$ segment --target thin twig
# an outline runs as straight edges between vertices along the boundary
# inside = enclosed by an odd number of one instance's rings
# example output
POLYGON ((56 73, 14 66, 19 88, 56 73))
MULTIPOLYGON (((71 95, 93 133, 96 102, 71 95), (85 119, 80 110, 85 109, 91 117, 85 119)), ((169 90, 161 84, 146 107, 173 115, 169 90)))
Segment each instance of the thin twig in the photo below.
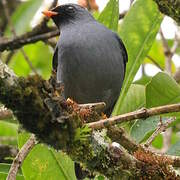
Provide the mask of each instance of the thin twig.
POLYGON ((163 114, 175 112, 179 112, 180 110, 180 103, 176 104, 174 104, 161 106, 148 109, 144 108, 137 111, 132 112, 116 116, 107 119, 103 119, 99 121, 86 124, 90 127, 94 129, 100 129, 117 124, 130 121, 137 119, 144 118, 149 118, 147 117, 163 114))
MULTIPOLYGON (((172 49, 171 47, 171 51, 175 54, 176 50, 180 44, 180 29, 177 30, 179 30, 175 35, 174 43, 172 49)), ((174 75, 174 78, 179 84, 180 80, 180 68, 178 68, 174 75)))
POLYGON ((20 50, 25 59, 32 71, 36 74, 38 74, 36 70, 33 66, 32 63, 24 50, 24 48, 20 48, 20 50))
POLYGON ((178 84, 180 81, 180 67, 178 68, 177 69, 177 70, 174 75, 174 78, 178 84))
POLYGON ((78 106, 84 108, 88 108, 96 110, 101 110, 105 108, 106 104, 104 102, 100 102, 98 103, 94 103, 82 104, 78 104, 78 106))
POLYGON ((175 53, 177 48, 178 48, 179 44, 179 39, 178 34, 175 34, 174 43, 172 47, 173 48, 170 48, 166 39, 165 38, 163 33, 161 29, 160 28, 160 33, 163 45, 165 57, 166 58, 165 63, 165 67, 166 73, 167 71, 170 75, 171 74, 171 70, 172 58, 175 53))
POLYGON ((130 0, 130 6, 132 6, 132 3, 133 5, 134 0, 130 0))
MULTIPOLYGON (((167 40, 166 40, 162 31, 162 29, 160 29, 160 33, 164 49, 165 59, 165 71, 170 75, 172 75, 172 58, 175 53, 179 43, 178 40, 178 38, 177 33, 175 36, 174 43, 171 49, 169 46, 167 40)), ((172 128, 169 128, 163 135, 163 147, 162 151, 165 152, 166 152, 171 144, 171 138, 172 132, 172 128)))
POLYGON ((165 70, 170 76, 172 72, 171 70, 171 66, 172 62, 171 60, 172 56, 171 51, 166 40, 162 31, 162 29, 160 29, 160 33, 161 37, 164 50, 165 58, 165 70))
POLYGON ((20 150, 19 152, 13 161, 13 162, 10 169, 6 180, 16 180, 16 177, 18 170, 26 157, 31 150, 35 145, 36 143, 35 136, 32 134, 28 141, 26 142, 20 150))
MULTIPOLYGON (((18 36, 13 37, 15 38, 9 39, 5 38, 0 40, 0 51, 9 50, 17 49, 22 47, 23 46, 27 44, 34 43, 41 40, 41 41, 45 41, 48 39, 59 35, 59 30, 58 32, 57 28, 52 27, 52 28, 47 27, 47 23, 49 19, 44 16, 40 24, 36 25, 30 32, 24 33, 25 34, 18 36)), ((54 0, 51 4, 49 8, 51 9, 52 8, 57 5, 58 0, 54 0)))
POLYGON ((154 132, 149 138, 144 145, 147 149, 151 144, 153 141, 158 135, 159 134, 162 132, 164 132, 173 121, 175 121, 176 118, 172 118, 168 119, 165 123, 163 123, 161 118, 157 128, 154 132))
POLYGON ((51 38, 59 35, 59 30, 55 29, 57 28, 51 28, 39 29, 37 30, 36 28, 31 31, 24 34, 11 39, 1 41, 0 44, 0 51, 9 50, 17 49, 20 48, 25 45, 37 42, 38 41, 44 41, 51 38))
POLYGON ((15 53, 15 51, 14 50, 10 51, 10 52, 7 56, 5 60, 5 63, 8 64, 10 63, 8 62, 10 62, 12 58, 15 53))

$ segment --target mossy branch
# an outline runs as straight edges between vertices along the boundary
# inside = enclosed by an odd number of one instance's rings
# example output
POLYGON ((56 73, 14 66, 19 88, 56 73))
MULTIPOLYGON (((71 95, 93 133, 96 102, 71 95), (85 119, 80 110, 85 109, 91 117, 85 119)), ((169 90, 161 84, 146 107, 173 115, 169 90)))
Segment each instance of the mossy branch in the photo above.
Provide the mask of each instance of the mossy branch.
POLYGON ((159 8, 160 11, 166 15, 170 16, 172 18, 180 25, 180 0, 172 0, 174 1, 170 0, 154 0, 157 4, 159 8))
POLYGON ((64 100, 48 81, 43 80, 39 75, 31 76, 27 78, 17 78, 13 72, 4 64, 0 61, 0 101, 8 108, 12 110, 14 114, 25 129, 35 134, 40 141, 52 146, 56 149, 65 151, 74 161, 82 162, 89 170, 101 173, 108 177, 121 176, 124 174, 125 170, 135 174, 136 164, 137 160, 131 155, 130 155, 125 151, 118 148, 118 152, 115 153, 120 155, 115 155, 113 148, 109 143, 105 141, 103 135, 99 143, 99 133, 93 132, 91 129, 84 125, 85 122, 89 122, 93 120, 97 121, 102 118, 95 110, 85 106, 79 106, 75 103, 64 100))
MULTIPOLYGON (((146 177, 152 177, 155 175, 161 177, 163 171, 163 177, 168 177, 175 174, 167 167, 173 163, 170 161, 166 161, 166 166, 165 163, 161 163, 161 159, 156 159, 156 156, 149 154, 149 160, 151 155, 157 160, 155 164, 148 163, 145 159, 146 153, 137 150, 136 156, 132 153, 123 148, 121 145, 117 146, 107 140, 105 131, 96 131, 90 128, 86 124, 87 122, 98 121, 103 118, 100 110, 96 111, 96 108, 91 108, 94 106, 80 106, 71 100, 67 101, 62 98, 61 93, 61 89, 54 88, 52 81, 45 81, 39 76, 30 76, 27 78, 17 78, 15 74, 4 64, 0 60, 0 101, 8 108, 12 110, 14 114, 25 129, 35 134, 38 139, 42 142, 52 146, 56 149, 64 151, 74 160, 82 163, 91 171, 100 173, 110 178, 125 177, 135 178, 146 177), (146 172, 152 172, 149 174, 146 172)), ((123 139, 128 137, 122 136, 123 139)))

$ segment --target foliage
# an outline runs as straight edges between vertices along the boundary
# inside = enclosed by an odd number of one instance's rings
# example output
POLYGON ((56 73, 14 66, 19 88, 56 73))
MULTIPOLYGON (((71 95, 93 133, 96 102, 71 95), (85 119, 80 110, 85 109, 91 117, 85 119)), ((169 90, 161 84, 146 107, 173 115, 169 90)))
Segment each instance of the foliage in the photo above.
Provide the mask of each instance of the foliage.
MULTIPOLYGON (((104 9, 100 14, 96 13, 96 19, 112 30, 117 32, 125 44, 128 54, 128 61, 124 83, 118 100, 114 109, 113 115, 127 113, 144 107, 148 108, 180 102, 180 87, 171 76, 163 72, 159 73, 153 77, 148 76, 145 74, 138 80, 133 82, 135 76, 139 68, 143 64, 154 64, 159 67, 162 71, 165 69, 165 57, 162 42, 156 38, 158 32, 163 18, 155 2, 151 0, 137 0, 130 9, 125 17, 122 21, 122 23, 118 22, 119 18, 119 0, 110 0, 104 9), (147 55, 154 59, 155 63, 147 57, 147 55)), ((74 163, 67 155, 62 152, 57 152, 52 148, 42 144, 37 144, 32 150, 25 160, 20 171, 18 172, 17 179, 38 179, 49 179, 54 180, 58 179, 71 180, 75 179, 74 167, 74 163)), ((33 66, 36 70, 44 79, 49 79, 51 72, 51 66, 53 53, 52 48, 41 42, 25 46, 24 50, 31 61, 33 66)), ((32 29, 30 25, 34 15, 43 1, 29 0, 25 2, 21 2, 17 9, 12 13, 12 22, 18 35, 32 29)), ((14 119, 7 121, 0 121, 0 142, 6 144, 21 148, 28 138, 30 134, 18 132, 18 125, 14 119), (7 139, 3 141, 2 139, 7 139)), ((137 120, 132 124, 124 124, 128 128, 130 136, 138 143, 145 142, 150 135, 155 131, 159 122, 159 116, 151 117, 145 120, 137 120)), ((27 63, 19 50, 14 53, 8 64, 18 76, 27 76, 32 73, 32 69, 27 63)), ((172 155, 176 155, 180 156, 180 143, 178 134, 179 128, 179 113, 175 113, 171 115, 176 117, 177 121, 172 125, 173 133, 171 146, 167 153, 172 155)), ((86 126, 76 130, 76 139, 86 140, 89 130, 86 126)), ((0 179, 5 179, 11 164, 0 163, 0 179)), ((152 143, 152 147, 159 149, 163 146, 163 138, 160 134, 152 143)), ((9 24, 5 31, 5 35, 12 36, 9 24)), ((8 59, 8 53, 2 53, 2 59, 8 59)), ((172 73, 176 72, 176 67, 174 63, 172 65, 172 73)), ((167 41, 171 46, 173 43, 173 39, 167 41)), ((97 176, 96 179, 104 179, 104 176, 97 176)), ((163 122, 169 117, 163 116, 163 122)), ((179 53, 179 47, 176 52, 179 53)))

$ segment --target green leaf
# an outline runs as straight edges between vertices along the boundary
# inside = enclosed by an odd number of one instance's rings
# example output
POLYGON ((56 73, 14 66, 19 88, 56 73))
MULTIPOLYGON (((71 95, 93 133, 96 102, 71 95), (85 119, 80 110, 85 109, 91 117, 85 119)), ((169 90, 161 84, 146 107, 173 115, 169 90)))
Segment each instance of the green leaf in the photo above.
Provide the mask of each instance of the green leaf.
POLYGON ((145 75, 143 76, 139 79, 132 83, 142 85, 146 85, 151 81, 152 77, 150 76, 145 75))
MULTIPOLYGON (((171 144, 175 144, 180 140, 179 135, 179 130, 178 128, 176 133, 175 131, 177 130, 173 130, 171 137, 171 144)), ((171 123, 171 127, 173 127, 174 126, 175 128, 174 123, 171 123)), ((180 124, 180 121, 179 122, 180 124)))
POLYGON ((8 173, 11 166, 11 164, 4 163, 0 163, 0 172, 4 173, 8 173))
POLYGON ((133 126, 132 125, 131 131, 130 133, 134 140, 138 143, 142 142, 144 139, 146 137, 150 135, 149 133, 153 133, 151 132, 156 129, 159 122, 159 117, 151 117, 144 120, 142 119, 136 121, 133 126))
POLYGON ((17 136, 18 125, 15 124, 2 121, 0 121, 0 136, 17 136))
MULTIPOLYGON (((158 106, 180 102, 180 86, 178 85, 174 79, 167 74, 162 72, 160 72, 152 78, 151 82, 146 86, 146 107, 149 108, 153 107, 158 106)), ((132 137, 139 142, 143 141, 145 137, 147 137, 149 132, 150 133, 157 128, 155 127, 157 127, 159 120, 159 118, 152 117, 145 120, 137 120, 135 124, 133 126, 131 132, 132 137)))
POLYGON ((89 137, 91 129, 87 126, 86 125, 80 128, 77 128, 75 134, 74 140, 77 141, 83 141, 87 140, 87 137, 89 137))
MULTIPOLYGON (((26 180, 33 179, 39 180, 46 179, 56 180, 59 179, 63 180, 67 180, 71 179, 72 180, 77 178, 75 178, 74 169, 74 165, 72 161, 69 157, 64 154, 60 152, 55 152, 53 149, 42 144, 37 144, 31 151, 28 155, 23 163, 22 167, 22 171, 24 176, 26 180)), ((19 134, 18 142, 20 148, 24 144, 29 137, 30 136, 24 133, 23 134, 19 134)))
MULTIPOLYGON (((156 40, 156 42, 155 40, 148 54, 148 56, 150 56, 155 62, 156 64, 157 62, 158 66, 160 66, 160 68, 164 69, 165 67, 165 57, 163 48, 162 43, 162 42, 156 40)), ((146 63, 150 63, 154 64, 149 58, 145 58, 144 62, 146 63)))
POLYGON ((119 34, 126 46, 128 54, 128 61, 127 65, 125 78, 121 92, 120 96, 116 105, 113 112, 113 116, 119 114, 122 105, 126 95, 133 80, 135 75, 139 68, 142 62, 147 54, 153 43, 160 26, 162 20, 162 16, 159 11, 157 7, 156 3, 151 0, 137 0, 131 8, 127 15, 124 18, 122 26, 121 26, 119 34))
POLYGON ((180 101, 180 87, 172 77, 171 77, 167 74, 163 72, 160 72, 152 78, 151 82, 146 86, 146 106, 147 108, 159 106, 168 104, 179 103, 180 101))
MULTIPOLYGON (((148 56, 150 56, 153 60, 153 61, 146 57, 144 60, 144 63, 149 63, 154 64, 161 69, 163 69, 164 71, 165 65, 165 58, 163 46, 161 41, 157 40, 155 41, 154 42, 148 54, 148 56)), ((176 70, 176 68, 173 62, 172 63, 172 72, 174 73, 176 70)))
POLYGON ((112 31, 117 31, 118 27, 119 13, 119 0, 110 0, 104 9, 99 16, 98 21, 105 25, 108 28, 114 30, 112 31))
MULTIPOLYGON (((8 173, 4 173, 0 172, 0 180, 6 180, 6 179, 8 175, 8 173)), ((24 177, 22 175, 18 175, 18 173, 16 176, 16 180, 24 180, 24 177)))
MULTIPOLYGON (((39 74, 43 76, 43 78, 47 79, 50 76, 52 67, 52 55, 48 46, 47 46, 41 42, 38 42, 38 43, 26 46, 24 46, 24 49, 27 55, 32 63, 33 67, 36 69, 39 74)), ((18 51, 13 57, 11 60, 11 62, 9 64, 10 68, 12 68, 17 75, 21 76, 25 76, 29 75, 32 71, 30 67, 27 63, 24 57, 20 51, 18 51)))
MULTIPOLYGON (((11 164, 4 163, 0 163, 0 180, 5 180, 8 174, 9 170, 11 166, 11 164)), ((16 180, 24 180, 24 178, 21 172, 22 171, 19 171, 16 176, 16 180)))
POLYGON ((152 145, 152 146, 158 149, 161 149, 163 146, 163 138, 162 134, 160 134, 153 140, 152 145))
POLYGON ((16 124, 11 123, 3 121, 0 121, 0 137, 2 137, 1 141, 1 145, 2 144, 17 145, 17 137, 18 125, 16 124))
POLYGON ((167 153, 167 154, 172 155, 180 156, 180 141, 178 141, 178 142, 170 147, 167 153))
POLYGON ((130 87, 128 92, 125 98, 125 99, 122 104, 120 112, 121 114, 129 112, 134 111, 143 107, 145 107, 145 87, 142 85, 134 84, 133 83, 130 87))
MULTIPOLYGON (((29 0, 20 4, 14 13, 13 12, 12 18, 12 22, 14 27, 17 34, 18 35, 23 33, 28 30, 30 30, 30 23, 36 12, 42 3, 42 0, 29 0)), ((8 35, 10 32, 9 28, 7 31, 8 35)))

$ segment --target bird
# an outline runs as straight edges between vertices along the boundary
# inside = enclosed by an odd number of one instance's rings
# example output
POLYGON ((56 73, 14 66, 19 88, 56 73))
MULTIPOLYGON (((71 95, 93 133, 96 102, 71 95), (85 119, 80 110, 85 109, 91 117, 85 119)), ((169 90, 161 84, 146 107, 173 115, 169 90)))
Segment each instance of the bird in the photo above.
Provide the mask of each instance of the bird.
MULTIPOLYGON (((53 57, 52 65, 57 74, 56 81, 64 86, 64 99, 70 98, 80 104, 88 103, 105 102, 106 104, 104 111, 107 116, 110 116, 114 106, 119 96, 125 74, 126 64, 128 60, 127 52, 125 46, 119 36, 114 32, 105 27, 105 26, 94 19, 90 12, 79 5, 70 3, 68 4, 60 5, 48 11, 43 11, 43 14, 52 19, 60 31, 60 37, 56 45, 53 57)), ((82 171, 79 164, 75 162, 75 172, 77 179, 82 179, 88 174, 84 171, 82 171)))
POLYGON ((63 5, 58 6, 48 11, 46 10, 42 12, 44 14, 53 20, 60 32, 60 37, 56 45, 53 57, 52 65, 54 70, 57 72, 57 82, 63 85, 64 89, 64 95, 66 99, 69 98, 80 104, 88 103, 105 102, 106 104, 104 111, 107 115, 110 115, 117 100, 118 99, 125 75, 126 64, 128 60, 127 52, 125 46, 119 36, 114 32, 107 28, 102 24, 95 20, 89 11, 77 4, 68 3, 63 5))

